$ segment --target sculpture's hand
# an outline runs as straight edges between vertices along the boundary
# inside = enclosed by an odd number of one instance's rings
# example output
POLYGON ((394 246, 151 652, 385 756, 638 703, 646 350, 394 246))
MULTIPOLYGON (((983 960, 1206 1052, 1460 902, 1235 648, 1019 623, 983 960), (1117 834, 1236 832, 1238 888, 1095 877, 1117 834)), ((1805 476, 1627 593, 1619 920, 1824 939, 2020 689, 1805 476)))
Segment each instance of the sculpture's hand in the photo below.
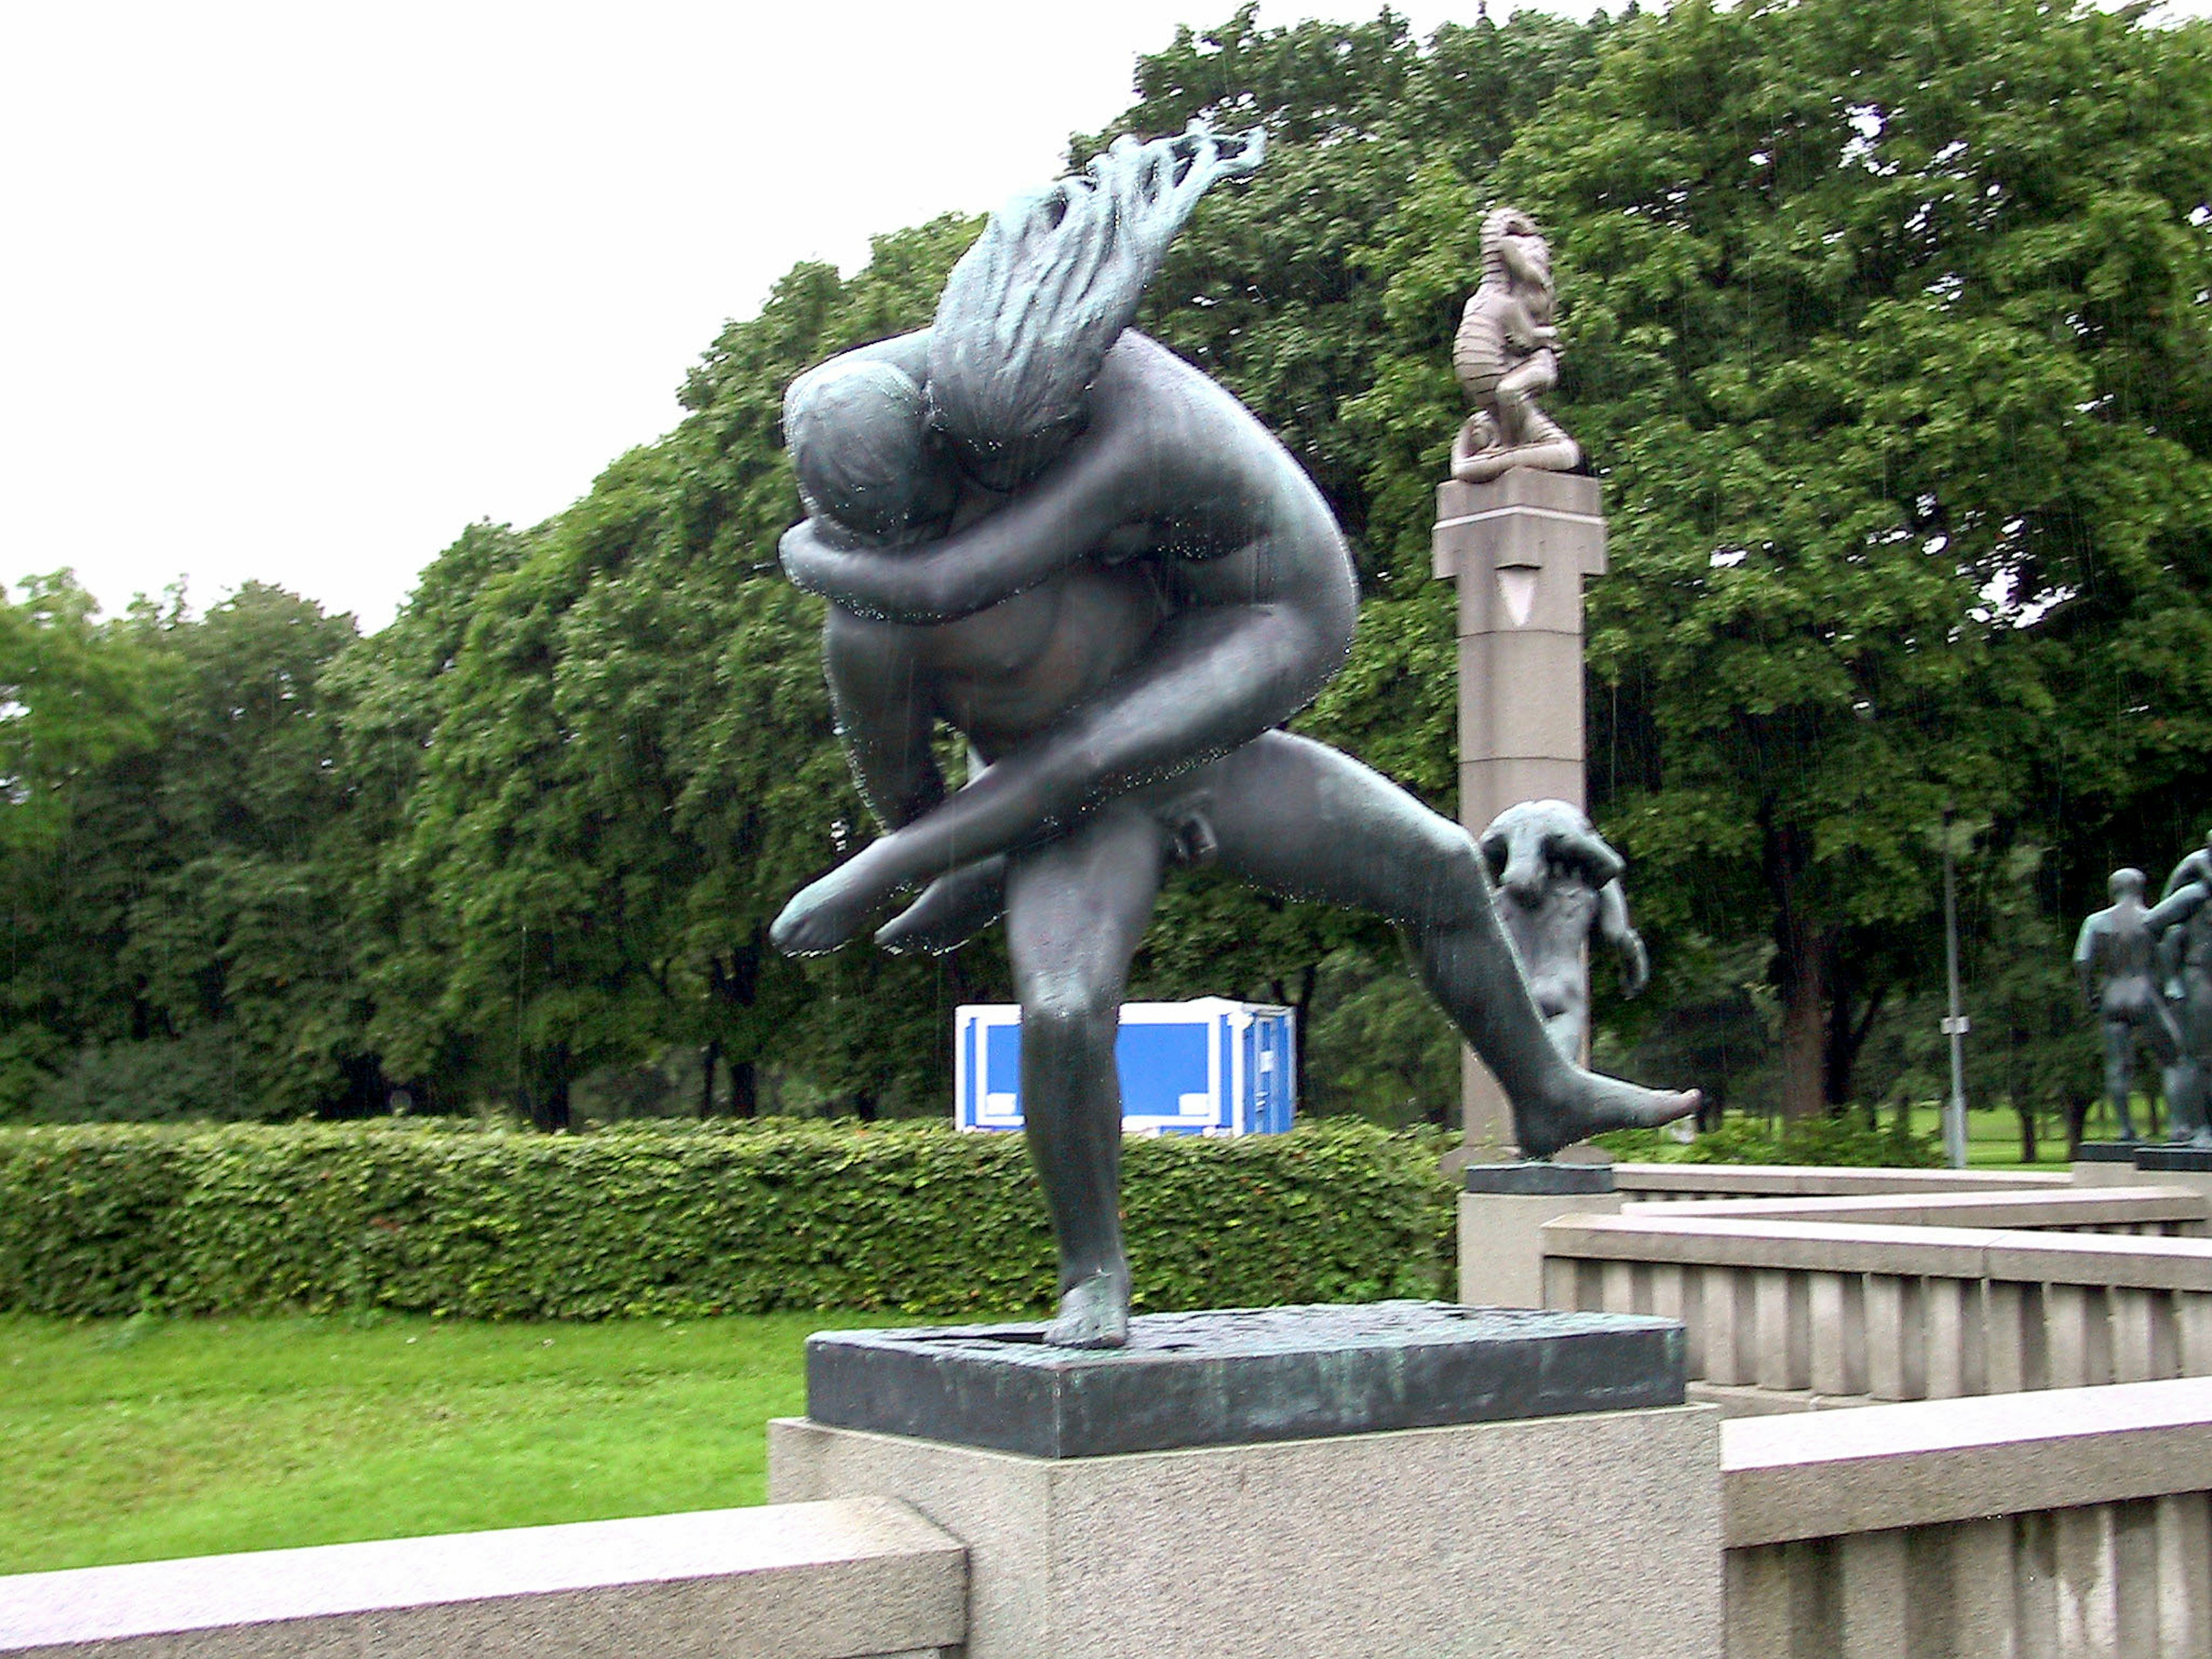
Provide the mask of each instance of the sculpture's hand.
POLYGON ((794 584, 860 616, 901 623, 933 624, 967 617, 1033 587, 1088 556, 1103 537, 1154 512, 1152 498, 1174 479, 1173 457, 1164 459, 1139 422, 1116 417, 1103 380, 1095 394, 1090 428, 1038 475, 994 510, 936 540, 878 549, 841 544, 836 529, 811 519, 787 532, 779 548, 783 567, 794 584))
POLYGON ((1632 928, 1614 942, 1621 959, 1622 990, 1625 996, 1634 998, 1648 986, 1650 976, 1648 953, 1638 933, 1632 928))

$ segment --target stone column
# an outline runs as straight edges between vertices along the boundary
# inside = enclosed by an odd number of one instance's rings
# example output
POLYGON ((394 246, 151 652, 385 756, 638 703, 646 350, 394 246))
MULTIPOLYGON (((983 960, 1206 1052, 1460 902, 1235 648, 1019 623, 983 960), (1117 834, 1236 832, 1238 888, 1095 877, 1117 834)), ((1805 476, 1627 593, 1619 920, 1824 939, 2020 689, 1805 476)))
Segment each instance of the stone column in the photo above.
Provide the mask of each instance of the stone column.
MULTIPOLYGON (((1565 473, 1516 468, 1484 484, 1441 484, 1432 543, 1435 575, 1457 582, 1461 819, 1476 835, 1504 807, 1525 799, 1552 798, 1585 806, 1583 581, 1607 570, 1605 522, 1596 480, 1565 473)), ((1471 1051, 1462 1051, 1463 1160, 1488 1161, 1513 1155, 1513 1129, 1503 1092, 1471 1051)))

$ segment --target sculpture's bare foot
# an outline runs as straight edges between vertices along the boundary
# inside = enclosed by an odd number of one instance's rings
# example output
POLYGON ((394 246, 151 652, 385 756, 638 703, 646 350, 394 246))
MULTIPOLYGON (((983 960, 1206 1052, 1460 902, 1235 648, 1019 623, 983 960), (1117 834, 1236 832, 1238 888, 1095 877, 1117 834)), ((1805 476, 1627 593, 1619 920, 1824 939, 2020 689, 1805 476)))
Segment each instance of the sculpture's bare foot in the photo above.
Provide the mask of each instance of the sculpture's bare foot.
POLYGON ((940 956, 956 950, 997 918, 1003 910, 1005 860, 996 857, 957 869, 930 884, 915 902, 876 933, 876 943, 894 953, 918 952, 940 956))
POLYGON ((1058 1316, 1047 1328, 1044 1339, 1047 1345, 1079 1349, 1120 1348, 1127 1341, 1130 1291, 1126 1273, 1099 1272, 1080 1280, 1062 1295, 1058 1316))
POLYGON ((1703 1102, 1700 1091, 1656 1091, 1577 1068, 1570 1073, 1573 1081, 1559 1099, 1516 1108, 1516 1131, 1524 1158, 1548 1158, 1563 1147, 1613 1129, 1656 1127, 1696 1113, 1703 1102))
POLYGON ((837 949, 857 933, 884 895, 863 876, 856 876, 850 861, 805 887, 788 902, 770 928, 770 941, 778 951, 788 956, 818 955, 837 949))

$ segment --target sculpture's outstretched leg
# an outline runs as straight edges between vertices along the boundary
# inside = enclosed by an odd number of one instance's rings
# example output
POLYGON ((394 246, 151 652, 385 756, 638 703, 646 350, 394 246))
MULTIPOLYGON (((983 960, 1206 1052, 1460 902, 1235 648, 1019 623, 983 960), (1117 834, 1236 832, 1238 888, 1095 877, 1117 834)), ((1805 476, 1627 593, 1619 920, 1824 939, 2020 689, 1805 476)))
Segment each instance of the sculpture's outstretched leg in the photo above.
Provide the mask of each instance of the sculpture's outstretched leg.
POLYGON ((1563 1057, 1548 1036, 1493 907, 1488 876, 1472 836, 1370 769, 1331 748, 1284 732, 1269 732, 1188 780, 1189 804, 1211 821, 1222 867, 1269 890, 1378 914, 1397 923, 1409 938, 1425 986, 1493 1073, 1511 1102, 1522 1152, 1538 1158, 1606 1129, 1656 1126, 1696 1111, 1700 1094, 1650 1090, 1583 1070, 1563 1057))
POLYGON ((1115 1048, 1127 967, 1152 915, 1164 868, 1164 838, 1155 820, 1131 804, 1116 802, 1064 837, 1014 856, 1008 863, 1006 886, 1008 947, 1023 1022, 1020 1072, 1027 1144, 1045 1195, 1059 1254, 1060 1306, 1045 1340, 1060 1346, 1121 1347, 1127 1340, 1130 1289, 1119 1212, 1119 1164, 1122 1129, 1115 1048))
POLYGON ((980 776, 924 815, 876 842, 793 897, 773 926, 773 942, 787 953, 808 954, 833 950, 853 936, 876 908, 899 889, 1062 831, 1102 802, 1234 749, 1302 708, 1343 663, 1352 618, 1320 605, 1188 610, 1162 623, 1144 657, 1088 702, 989 766, 980 776))

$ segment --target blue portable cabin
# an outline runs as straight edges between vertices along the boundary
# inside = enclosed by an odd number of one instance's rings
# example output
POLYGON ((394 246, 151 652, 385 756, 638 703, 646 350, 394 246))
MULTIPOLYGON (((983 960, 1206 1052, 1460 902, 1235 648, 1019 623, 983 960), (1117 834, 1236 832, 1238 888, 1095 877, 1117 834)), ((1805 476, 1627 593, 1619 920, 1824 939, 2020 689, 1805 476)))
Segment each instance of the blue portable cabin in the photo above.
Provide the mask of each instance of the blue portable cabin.
MULTIPOLYGON (((1218 1136, 1285 1132, 1292 1126, 1296 1108, 1295 1012, 1285 1007, 1208 998, 1178 1003, 1124 1004, 1115 1051, 1123 1097, 1124 1133, 1140 1134, 1196 1133, 1218 1136)), ((1014 1131, 1023 1127, 1019 1079, 1020 1011, 1015 1005, 968 1005, 955 1010, 956 1126, 963 1130, 1014 1131)))

